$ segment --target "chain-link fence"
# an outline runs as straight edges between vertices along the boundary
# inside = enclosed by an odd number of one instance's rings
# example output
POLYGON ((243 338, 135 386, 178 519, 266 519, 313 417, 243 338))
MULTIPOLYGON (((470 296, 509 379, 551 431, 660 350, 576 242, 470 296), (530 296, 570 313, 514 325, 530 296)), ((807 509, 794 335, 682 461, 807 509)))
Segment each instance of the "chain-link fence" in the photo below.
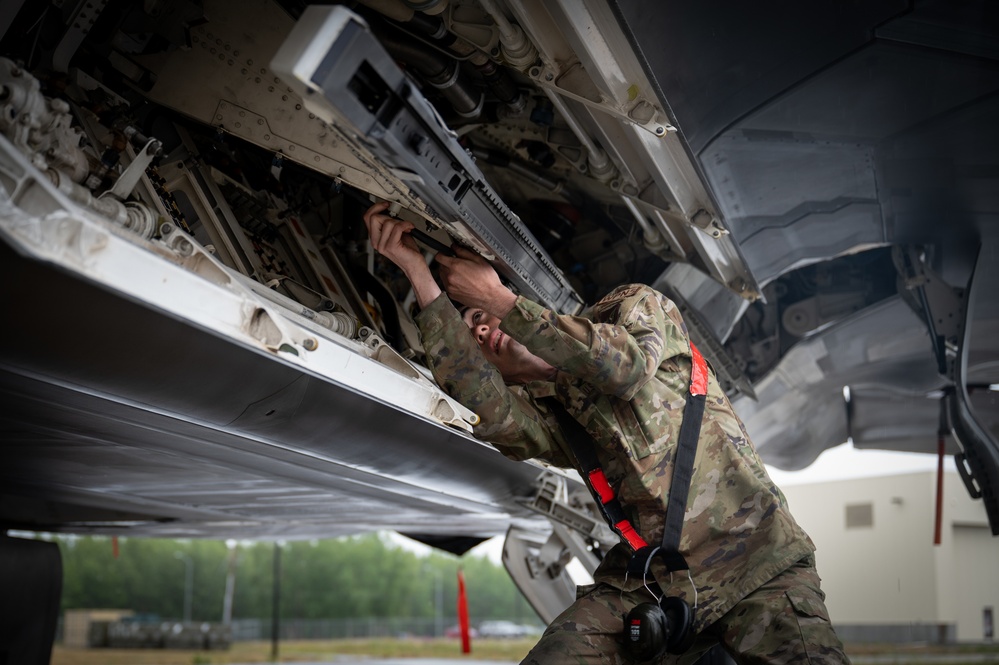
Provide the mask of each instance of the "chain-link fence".
MULTIPOLYGON (((283 640, 308 639, 382 638, 422 637, 426 638, 455 636, 456 626, 430 618, 354 618, 350 619, 281 619, 279 638, 283 640)), ((272 638, 272 622, 268 619, 239 619, 232 622, 232 637, 234 641, 268 640, 272 638)), ((540 634, 544 627, 541 623, 513 622, 523 627, 523 634, 540 634)))

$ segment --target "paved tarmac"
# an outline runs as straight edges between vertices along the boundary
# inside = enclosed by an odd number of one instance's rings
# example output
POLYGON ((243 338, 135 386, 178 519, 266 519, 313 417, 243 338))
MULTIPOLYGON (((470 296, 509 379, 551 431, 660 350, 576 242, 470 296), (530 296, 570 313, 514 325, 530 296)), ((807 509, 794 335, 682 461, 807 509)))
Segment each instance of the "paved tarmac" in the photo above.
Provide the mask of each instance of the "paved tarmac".
POLYGON ((332 660, 328 660, 304 663, 297 662, 293 665, 454 665, 458 663, 462 665, 518 665, 516 661, 476 660, 471 660, 467 658, 442 659, 436 658, 403 658, 381 659, 352 655, 345 655, 332 660))
POLYGON ((974 663, 999 663, 999 654, 993 653, 910 654, 895 654, 860 656, 851 656, 851 665, 889 665, 899 663, 918 663, 928 665, 940 665, 974 663))
MULTIPOLYGON (((954 663, 992 663, 999 664, 999 654, 992 653, 934 654, 905 654, 857 656, 851 657, 852 665, 890 665, 896 663, 918 663, 928 665, 946 665, 954 663)), ((378 659, 361 656, 345 656, 336 659, 306 663, 298 663, 294 665, 455 665, 459 662, 463 665, 517 665, 516 661, 470 660, 466 658, 443 659, 435 658, 408 658, 378 659)))

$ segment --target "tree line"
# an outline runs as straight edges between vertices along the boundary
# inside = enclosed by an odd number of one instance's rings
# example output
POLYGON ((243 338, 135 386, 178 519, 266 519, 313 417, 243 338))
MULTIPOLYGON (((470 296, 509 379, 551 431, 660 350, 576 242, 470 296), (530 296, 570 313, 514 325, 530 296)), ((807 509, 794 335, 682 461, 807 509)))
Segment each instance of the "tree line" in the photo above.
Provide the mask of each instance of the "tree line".
MULTIPOLYGON (((381 533, 346 538, 288 542, 281 545, 279 611, 280 618, 323 619, 371 617, 434 618, 438 609, 449 624, 455 622, 459 567, 463 572, 470 617, 474 623, 485 619, 508 618, 534 623, 538 618, 503 569, 485 557, 468 556, 460 557, 437 551, 423 557, 400 547, 381 533)), ((227 574, 233 565, 232 619, 273 617, 275 544, 271 543, 229 544, 220 541, 119 538, 116 547, 110 537, 56 537, 63 561, 62 609, 127 609, 151 618, 174 619, 183 617, 188 565, 191 569, 190 610, 193 621, 222 621, 227 574)))

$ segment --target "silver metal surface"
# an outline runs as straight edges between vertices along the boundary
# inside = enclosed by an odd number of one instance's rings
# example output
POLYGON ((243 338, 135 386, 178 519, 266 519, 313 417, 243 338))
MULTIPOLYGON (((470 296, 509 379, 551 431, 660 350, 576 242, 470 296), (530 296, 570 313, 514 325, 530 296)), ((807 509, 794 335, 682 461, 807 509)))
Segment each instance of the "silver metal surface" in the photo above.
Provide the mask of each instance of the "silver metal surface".
POLYGON ((961 390, 954 420, 984 446, 976 475, 987 482, 997 467, 999 298, 984 286, 995 282, 996 159, 999 76, 966 22, 981 2, 962 12, 871 3, 843 13, 832 3, 813 3, 796 19, 778 5, 715 11, 695 2, 676 3, 665 13, 649 0, 454 3, 437 26, 459 38, 460 52, 429 46, 411 24, 398 30, 371 11, 349 47, 324 32, 277 68, 270 63, 294 27, 301 4, 277 0, 207 0, 163 18, 162 43, 134 27, 156 23, 152 4, 129 3, 115 32, 89 29, 106 3, 66 5, 79 27, 28 3, 11 3, 12 18, 53 38, 4 39, 19 60, 70 68, 64 89, 37 85, 63 79, 5 64, 3 132, 22 152, 1 164, 3 188, 16 205, 1 208, 4 325, 0 327, 1 514, 9 523, 74 532, 301 537, 399 526, 451 534, 495 534, 512 523, 547 532, 548 523, 519 502, 537 496, 539 467, 513 464, 469 435, 475 417, 429 382, 404 284, 365 247, 359 209, 373 196, 446 241, 445 230, 495 259, 520 290, 569 311, 625 281, 644 280, 677 294, 693 338, 706 350, 767 463, 799 469, 850 437, 856 446, 934 452, 940 394, 961 390), (503 74, 518 99, 512 104, 487 85, 481 114, 473 121, 414 66, 404 76, 375 39, 391 43, 503 74), (127 203, 98 198, 131 159, 114 163, 115 130, 147 123, 171 150, 141 176, 127 203), (355 109, 361 59, 381 79, 366 92, 395 94, 389 106, 355 109), (604 151, 618 174, 603 183, 586 163, 586 145, 604 151), (669 243, 668 253, 639 243, 651 228, 669 243), (975 295, 966 294, 975 259, 984 245, 975 295), (312 60, 312 71, 287 78, 301 56, 312 60), (344 75, 327 91, 315 72, 344 75), (550 92, 564 103, 566 118, 546 102, 550 92), (92 113, 107 101, 121 118, 92 113), (892 252, 916 260, 893 266, 892 252))
POLYGON ((344 7, 308 7, 270 65, 303 99, 305 105, 319 117, 350 132, 357 143, 364 146, 406 183, 411 192, 428 204, 435 214, 430 218, 460 234, 464 227, 494 259, 494 266, 523 293, 561 312, 575 313, 584 304, 535 238, 489 185, 476 164, 430 104, 423 98, 360 19, 344 7))
POLYGON ((74 206, 0 137, 0 169, 16 187, 0 201, 0 254, 20 287, 0 291, 0 307, 19 323, 0 328, 0 419, 4 521, 20 528, 187 537, 298 537, 331 536, 383 528, 442 534, 497 536, 513 520, 543 528, 515 499, 531 494, 537 468, 512 462, 468 434, 476 416, 448 398, 392 349, 343 338, 260 298, 188 236, 176 247, 164 230, 163 244, 144 241, 74 206))
POLYGON ((416 532, 497 535, 515 515, 536 522, 511 499, 531 492, 537 469, 511 462, 471 437, 270 355, 233 341, 17 255, 3 245, 3 260, 24 279, 25 289, 2 294, 5 312, 27 312, 36 300, 60 299, 64 306, 26 316, 20 327, 3 327, 0 362, 2 481, 5 519, 26 528, 181 537, 292 537, 336 536, 382 528, 416 532), (71 334, 64 333, 67 318, 76 321, 71 334))
MULTIPOLYGON (((812 463, 822 451, 846 441, 849 437, 847 407, 843 397, 844 385, 861 392, 882 385, 893 393, 897 383, 906 385, 913 395, 923 395, 942 388, 947 381, 937 373, 935 361, 925 353, 930 341, 918 318, 900 298, 891 298, 799 343, 787 353, 776 369, 755 385, 757 400, 741 396, 732 402, 764 459, 782 469, 801 469, 812 463)), ((902 427, 912 419, 909 405, 901 401, 896 409, 882 410, 884 419, 902 427)), ((930 429, 914 427, 912 432, 922 431, 923 436, 917 438, 925 452, 935 451, 936 442, 935 426, 930 429)), ((863 445, 865 438, 862 430, 854 433, 855 443, 863 445)), ((910 450, 918 442, 909 437, 910 450)), ((934 407, 931 417, 935 423, 937 411, 934 407)))

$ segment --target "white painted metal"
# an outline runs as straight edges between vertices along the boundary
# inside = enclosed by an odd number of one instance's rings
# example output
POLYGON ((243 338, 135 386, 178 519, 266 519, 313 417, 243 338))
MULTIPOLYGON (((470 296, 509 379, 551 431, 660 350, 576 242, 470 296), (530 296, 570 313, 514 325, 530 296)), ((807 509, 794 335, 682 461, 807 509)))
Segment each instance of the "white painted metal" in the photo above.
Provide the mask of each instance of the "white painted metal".
POLYGON ((146 303, 238 343, 254 347, 285 363, 296 365, 414 415, 469 431, 478 418, 470 411, 447 396, 402 358, 383 345, 370 345, 343 337, 313 324, 299 314, 283 309, 246 288, 235 275, 187 234, 167 233, 164 242, 145 241, 75 205, 33 168, 7 140, 0 137, 0 157, 5 174, 14 182, 13 195, 2 191, 0 230, 8 241, 36 259, 54 263, 138 301, 146 303))
POLYGON ((503 547, 502 561, 511 578, 544 622, 549 623, 575 599, 576 586, 566 570, 562 555, 563 548, 554 532, 547 537, 539 533, 512 526, 507 532, 503 547), (542 557, 542 551, 550 541, 556 551, 555 558, 542 557))
POLYGON ((573 99, 589 111, 585 124, 559 103, 576 135, 587 133, 584 124, 597 133, 583 144, 592 156, 597 148, 594 139, 611 154, 615 164, 624 171, 622 180, 615 182, 619 190, 630 180, 644 191, 638 197, 663 211, 656 219, 666 237, 675 237, 678 230, 688 237, 674 245, 676 254, 696 253, 715 279, 749 300, 759 297, 759 289, 715 211, 713 200, 674 127, 669 123, 652 86, 606 3, 581 0, 562 0, 550 3, 534 3, 512 0, 507 3, 538 44, 544 66, 531 71, 532 78, 552 98, 556 93, 573 99), (644 187, 651 181, 655 187, 644 187))

